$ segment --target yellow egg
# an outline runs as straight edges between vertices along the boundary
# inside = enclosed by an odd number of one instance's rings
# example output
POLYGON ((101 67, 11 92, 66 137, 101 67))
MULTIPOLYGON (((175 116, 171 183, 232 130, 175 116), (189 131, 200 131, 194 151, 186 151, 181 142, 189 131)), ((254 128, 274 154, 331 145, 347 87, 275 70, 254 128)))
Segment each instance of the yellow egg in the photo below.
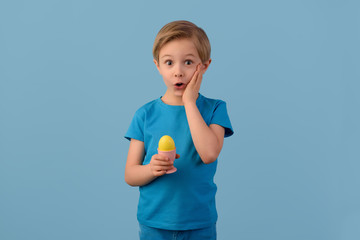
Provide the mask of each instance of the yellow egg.
POLYGON ((164 135, 159 141, 158 149, 161 151, 170 151, 175 149, 175 145, 174 141, 170 136, 166 135, 164 135))

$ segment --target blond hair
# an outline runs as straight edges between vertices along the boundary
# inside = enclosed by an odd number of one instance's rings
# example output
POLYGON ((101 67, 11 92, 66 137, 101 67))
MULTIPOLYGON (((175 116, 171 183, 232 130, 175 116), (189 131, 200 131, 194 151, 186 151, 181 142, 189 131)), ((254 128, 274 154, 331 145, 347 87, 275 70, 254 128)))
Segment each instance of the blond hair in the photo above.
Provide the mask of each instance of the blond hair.
POLYGON ((158 63, 159 59, 159 54, 162 47, 169 42, 176 39, 182 39, 187 38, 193 40, 198 53, 200 58, 203 63, 210 59, 211 48, 209 40, 204 30, 198 27, 194 24, 188 21, 174 21, 167 24, 161 28, 156 37, 154 42, 153 49, 153 57, 158 63))

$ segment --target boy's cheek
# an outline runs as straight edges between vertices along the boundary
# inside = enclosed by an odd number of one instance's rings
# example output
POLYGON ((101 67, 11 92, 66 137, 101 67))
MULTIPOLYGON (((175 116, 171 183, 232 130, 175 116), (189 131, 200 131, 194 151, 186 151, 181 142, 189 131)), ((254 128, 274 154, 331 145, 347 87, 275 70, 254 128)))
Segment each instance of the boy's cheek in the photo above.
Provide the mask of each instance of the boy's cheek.
POLYGON ((191 71, 191 76, 193 76, 194 75, 196 71, 196 67, 194 67, 191 71))

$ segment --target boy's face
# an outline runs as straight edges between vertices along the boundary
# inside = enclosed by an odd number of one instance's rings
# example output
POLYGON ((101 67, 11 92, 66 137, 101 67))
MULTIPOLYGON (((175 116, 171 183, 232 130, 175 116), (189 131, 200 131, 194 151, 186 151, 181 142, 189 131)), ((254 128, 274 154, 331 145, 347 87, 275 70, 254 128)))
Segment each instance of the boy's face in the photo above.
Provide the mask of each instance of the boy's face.
MULTIPOLYGON (((197 65, 202 62, 198 54, 196 47, 191 39, 180 39, 176 40, 173 40, 164 45, 160 50, 159 55, 159 63, 155 59, 154 61, 167 87, 167 92, 179 97, 182 95, 187 85, 192 78, 196 70, 197 65)), ((203 72, 205 72, 211 61, 209 60, 203 64, 203 72)))

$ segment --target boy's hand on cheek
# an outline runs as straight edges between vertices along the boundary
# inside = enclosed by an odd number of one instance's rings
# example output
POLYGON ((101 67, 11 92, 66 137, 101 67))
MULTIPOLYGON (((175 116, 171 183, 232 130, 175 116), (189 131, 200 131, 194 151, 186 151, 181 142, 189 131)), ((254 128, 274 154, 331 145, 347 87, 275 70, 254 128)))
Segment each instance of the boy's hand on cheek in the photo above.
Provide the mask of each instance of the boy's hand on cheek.
POLYGON ((202 80, 203 70, 203 66, 202 64, 198 64, 196 68, 196 70, 192 78, 188 84, 183 94, 182 98, 184 105, 188 103, 194 103, 198 97, 198 95, 200 88, 202 80))

